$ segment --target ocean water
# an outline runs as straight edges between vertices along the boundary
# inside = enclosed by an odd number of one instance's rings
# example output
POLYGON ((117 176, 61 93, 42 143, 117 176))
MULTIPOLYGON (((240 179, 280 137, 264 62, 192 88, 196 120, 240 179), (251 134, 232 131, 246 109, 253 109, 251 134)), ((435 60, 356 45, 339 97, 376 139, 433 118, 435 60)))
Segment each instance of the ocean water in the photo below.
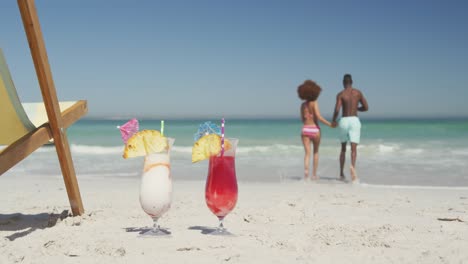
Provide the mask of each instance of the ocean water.
MULTIPOLYGON (((439 186, 468 186, 468 120, 364 120, 362 122, 361 143, 358 148, 357 170, 362 183, 382 185, 439 186)), ((237 176, 239 181, 269 181, 278 182, 302 179, 304 151, 300 137, 301 121, 296 119, 284 119, 280 120, 226 120, 226 136, 239 138, 239 144, 236 159, 237 176)), ((127 120, 81 120, 68 129, 68 135, 78 178, 89 178, 104 177, 110 180, 122 177, 140 177, 143 162, 142 158, 123 160, 122 155, 123 145, 117 125, 123 124, 127 120)), ((176 138, 171 157, 173 180, 205 180, 207 173, 208 165, 207 161, 191 164, 191 149, 194 142, 192 137, 201 122, 214 120, 165 120, 165 135, 176 138)), ((319 176, 325 181, 333 181, 338 177, 340 144, 338 140, 338 131, 322 125, 322 138, 320 148, 319 176)), ((53 177, 61 177, 58 161, 53 147, 48 146, 42 148, 5 174, 47 175, 53 177)), ((140 120, 140 129, 160 129, 159 120, 140 120)), ((349 170, 350 154, 348 150, 345 174, 349 180, 349 170)))

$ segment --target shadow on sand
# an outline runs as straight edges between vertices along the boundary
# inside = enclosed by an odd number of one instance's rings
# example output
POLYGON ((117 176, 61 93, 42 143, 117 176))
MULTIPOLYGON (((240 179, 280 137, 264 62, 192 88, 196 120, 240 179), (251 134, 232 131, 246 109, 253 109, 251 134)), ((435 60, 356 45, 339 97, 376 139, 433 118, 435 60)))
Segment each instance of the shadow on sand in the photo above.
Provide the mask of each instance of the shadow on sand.
POLYGON ((198 226, 192 226, 187 229, 192 230, 197 230, 202 232, 200 233, 207 235, 205 234, 209 234, 218 229, 212 227, 198 226))
MULTIPOLYGON (((348 183, 348 181, 346 180, 342 180, 338 178, 334 177, 320 177, 319 180, 311 180, 310 176, 309 179, 306 181, 308 182, 323 183, 337 183, 339 184, 344 183, 348 183)), ((304 178, 300 176, 290 176, 286 177, 283 177, 281 181, 283 182, 287 182, 304 181, 304 178)))
POLYGON ((39 229, 44 229, 49 228, 54 226, 61 221, 69 216, 69 211, 64 209, 61 214, 55 213, 26 214, 17 213, 13 214, 0 214, 0 231, 18 231, 5 237, 11 241, 26 236, 39 229))
MULTIPOLYGON (((151 227, 126 227, 128 228, 124 228, 126 232, 138 232, 139 235, 141 235, 148 231, 152 229, 151 227)), ((171 234, 170 230, 165 228, 160 227, 160 231, 166 234, 171 234)))
POLYGON ((348 181, 346 180, 341 180, 340 178, 334 177, 320 177, 319 181, 320 183, 320 181, 325 182, 325 181, 331 183, 348 183, 348 181))

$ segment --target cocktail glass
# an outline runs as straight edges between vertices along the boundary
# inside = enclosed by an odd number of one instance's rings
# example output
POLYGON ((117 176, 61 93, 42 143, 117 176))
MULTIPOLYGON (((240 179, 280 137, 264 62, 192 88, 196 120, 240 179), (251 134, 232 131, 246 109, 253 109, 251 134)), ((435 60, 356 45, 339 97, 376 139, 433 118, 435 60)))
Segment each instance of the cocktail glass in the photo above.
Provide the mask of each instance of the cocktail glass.
POLYGON ((206 203, 211 212, 219 218, 219 225, 217 229, 209 234, 216 235, 233 235, 227 231, 223 224, 224 219, 234 208, 237 202, 238 196, 238 188, 235 167, 235 157, 238 139, 228 139, 232 146, 229 150, 225 151, 224 154, 220 154, 210 157, 207 181, 206 180, 205 195, 206 203))
POLYGON ((140 189, 140 203, 143 209, 153 220, 153 227, 149 230, 141 233, 141 236, 167 236, 171 234, 168 230, 160 228, 157 220, 170 209, 172 198, 172 180, 170 172, 170 152, 175 139, 171 138, 167 138, 168 142, 168 150, 163 152, 148 154, 150 155, 145 156, 143 173, 142 175, 140 189))

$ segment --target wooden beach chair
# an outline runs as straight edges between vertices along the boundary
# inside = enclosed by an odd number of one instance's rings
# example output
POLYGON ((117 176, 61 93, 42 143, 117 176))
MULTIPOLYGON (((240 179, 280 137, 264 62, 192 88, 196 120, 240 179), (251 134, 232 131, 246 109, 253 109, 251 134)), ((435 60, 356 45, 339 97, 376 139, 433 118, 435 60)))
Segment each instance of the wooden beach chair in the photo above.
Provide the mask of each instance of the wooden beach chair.
POLYGON ((33 0, 18 0, 19 7, 35 67, 43 99, 41 103, 22 104, 19 99, 15 88, 5 59, 0 49, 0 145, 6 146, 0 153, 0 176, 43 145, 52 142, 55 146, 65 184, 73 215, 82 215, 84 211, 65 129, 75 122, 87 113, 87 105, 86 101, 67 102, 59 103, 57 97, 56 92, 40 27, 33 0))

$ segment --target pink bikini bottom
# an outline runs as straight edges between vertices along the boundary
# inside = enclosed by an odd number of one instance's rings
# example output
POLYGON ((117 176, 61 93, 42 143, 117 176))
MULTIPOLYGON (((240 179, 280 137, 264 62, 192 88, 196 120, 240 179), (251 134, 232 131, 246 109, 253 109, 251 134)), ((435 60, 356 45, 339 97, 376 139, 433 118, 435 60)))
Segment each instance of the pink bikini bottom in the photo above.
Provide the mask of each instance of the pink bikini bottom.
POLYGON ((320 131, 320 127, 318 127, 314 125, 304 125, 302 129, 302 135, 310 138, 314 138, 320 131))

